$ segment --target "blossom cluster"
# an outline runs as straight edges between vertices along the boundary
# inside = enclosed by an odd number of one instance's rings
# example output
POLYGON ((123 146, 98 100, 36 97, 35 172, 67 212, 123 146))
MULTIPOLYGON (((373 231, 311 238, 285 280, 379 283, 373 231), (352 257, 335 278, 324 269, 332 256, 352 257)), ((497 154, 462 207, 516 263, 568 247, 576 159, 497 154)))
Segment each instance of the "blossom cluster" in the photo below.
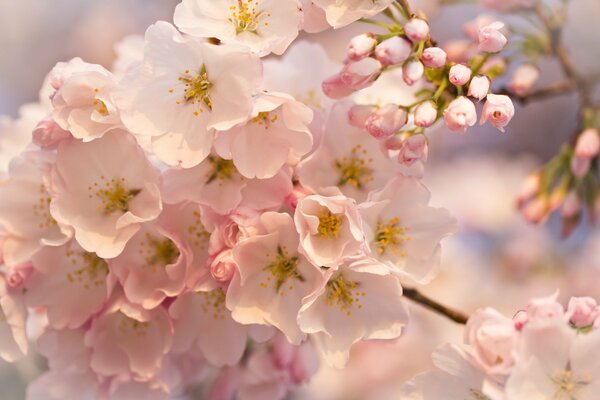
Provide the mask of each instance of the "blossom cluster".
POLYGON ((332 74, 321 47, 299 42, 279 60, 261 60, 262 55, 282 54, 302 29, 338 27, 384 10, 392 1, 185 0, 175 8, 174 25, 160 21, 149 27, 143 40, 132 40, 119 47, 120 57, 112 71, 77 58, 57 64, 47 76, 38 101, 16 121, 1 121, 10 144, 2 155, 2 183, 0 187, 0 333, 0 357, 13 362, 28 351, 28 336, 36 341, 39 352, 48 359, 49 369, 28 388, 29 399, 165 398, 182 393, 209 375, 210 366, 220 369, 211 389, 211 398, 282 399, 289 389, 306 381, 316 372, 318 355, 334 367, 343 367, 352 345, 360 340, 397 338, 409 318, 400 282, 428 283, 438 272, 442 239, 454 231, 456 223, 447 211, 429 206, 429 192, 411 167, 421 156, 424 143, 385 147, 353 118, 357 106, 352 100, 332 101, 323 94, 319 78, 332 74), (308 77, 298 60, 310 53, 315 75, 308 77), (25 332, 28 317, 36 332, 25 332))
POLYGON ((566 310, 557 300, 558 292, 551 296, 531 300, 526 309, 518 312, 510 319, 492 308, 479 309, 470 317, 465 329, 465 345, 443 345, 433 355, 433 362, 438 369, 418 376, 405 386, 402 399, 412 400, 471 399, 495 400, 540 399, 597 399, 600 385, 600 368, 598 364, 598 352, 600 348, 600 309, 596 301, 589 297, 572 297, 566 310))

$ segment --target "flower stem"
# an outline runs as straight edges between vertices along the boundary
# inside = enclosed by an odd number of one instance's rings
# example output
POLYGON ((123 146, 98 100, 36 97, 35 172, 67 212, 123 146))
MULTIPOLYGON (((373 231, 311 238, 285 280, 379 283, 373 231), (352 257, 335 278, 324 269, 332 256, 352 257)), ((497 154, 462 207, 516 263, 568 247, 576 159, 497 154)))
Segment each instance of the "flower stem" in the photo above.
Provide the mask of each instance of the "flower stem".
POLYGON ((411 288, 403 288, 403 295, 411 300, 416 303, 420 304, 426 308, 436 312, 457 323, 462 324, 466 324, 469 318, 467 315, 459 311, 454 310, 443 305, 419 292, 417 289, 411 288))

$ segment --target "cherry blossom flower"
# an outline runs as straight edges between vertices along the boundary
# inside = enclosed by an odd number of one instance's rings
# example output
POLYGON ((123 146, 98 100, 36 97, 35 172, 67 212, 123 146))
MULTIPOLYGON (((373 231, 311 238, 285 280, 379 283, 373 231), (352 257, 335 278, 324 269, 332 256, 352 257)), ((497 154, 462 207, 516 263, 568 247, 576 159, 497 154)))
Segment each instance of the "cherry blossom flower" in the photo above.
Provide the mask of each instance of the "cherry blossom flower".
POLYGON ((283 54, 292 41, 297 37, 302 15, 297 0, 184 0, 175 8, 174 21, 175 25, 183 32, 195 37, 207 38, 215 37, 225 43, 233 43, 245 45, 253 52, 261 56, 265 56, 272 52, 279 55, 283 54))
POLYGON ((7 284, 6 278, 4 274, 0 274, 0 358, 11 363, 23 357, 28 352, 28 342, 25 329, 26 317, 27 312, 19 290, 13 290, 7 284))
POLYGON ((60 142, 57 151, 56 162, 51 171, 51 191, 50 214, 57 221, 74 229, 76 241, 87 251, 94 252, 104 258, 111 258, 120 254, 128 240, 139 230, 141 223, 154 220, 161 213, 162 207, 159 189, 159 173, 149 162, 131 135, 121 130, 115 130, 108 133, 101 138, 88 143, 71 140, 60 142))
POLYGON ((284 333, 291 343, 298 344, 304 337, 297 326, 296 317, 302 303, 302 299, 316 290, 323 279, 319 269, 311 264, 298 252, 299 238, 292 219, 288 214, 274 213, 263 213, 260 218, 262 228, 257 235, 245 239, 238 243, 233 251, 233 256, 238 268, 239 273, 235 275, 227 291, 226 305, 232 312, 232 317, 237 321, 244 324, 266 324, 274 326, 284 333))
POLYGON ((398 281, 385 265, 366 259, 358 259, 343 264, 336 270, 328 270, 328 281, 317 292, 306 298, 298 316, 298 322, 301 330, 312 335, 317 344, 317 348, 324 357, 327 363, 337 368, 341 368, 346 364, 350 347, 359 340, 372 339, 390 339, 398 337, 409 316, 402 300, 402 289, 398 281))
POLYGON ((143 63, 136 68, 130 69, 113 95, 121 112, 123 122, 128 129, 138 135, 152 137, 152 147, 158 158, 170 165, 179 165, 186 167, 197 165, 209 155, 213 139, 212 128, 225 130, 247 120, 252 110, 252 93, 260 85, 261 71, 260 60, 255 56, 236 47, 224 45, 218 46, 200 42, 192 38, 184 37, 169 23, 159 22, 149 27, 146 33, 146 44, 143 63))
POLYGON ((335 0, 313 0, 314 4, 325 10, 327 21, 331 26, 337 29, 347 25, 361 18, 374 16, 389 6, 393 0, 347 0, 343 1, 335 0))
POLYGON ((440 240, 452 233, 456 230, 456 221, 446 210, 433 208, 427 205, 430 196, 428 191, 418 180, 398 175, 387 184, 383 189, 371 193, 367 202, 361 204, 360 208, 366 240, 373 257, 386 264, 399 275, 406 276, 420 283, 426 283, 432 280, 438 271, 440 259, 440 240))

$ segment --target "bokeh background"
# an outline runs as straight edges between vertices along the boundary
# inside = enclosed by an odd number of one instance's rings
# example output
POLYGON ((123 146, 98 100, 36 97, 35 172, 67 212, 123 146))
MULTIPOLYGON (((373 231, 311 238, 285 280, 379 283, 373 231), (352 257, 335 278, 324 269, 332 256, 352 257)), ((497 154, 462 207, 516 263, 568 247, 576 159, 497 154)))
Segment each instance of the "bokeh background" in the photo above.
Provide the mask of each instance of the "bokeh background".
MULTIPOLYGON (((600 300, 600 233, 594 227, 582 227, 568 240, 561 240, 559 221, 552 220, 544 227, 531 226, 524 223, 514 208, 514 198, 523 178, 555 153, 577 127, 577 96, 566 95, 518 107, 516 116, 505 134, 488 127, 472 129, 466 136, 452 135, 441 126, 431 134, 430 160, 426 168, 426 182, 431 191, 434 204, 451 210, 459 218, 460 232, 444 242, 442 273, 433 283, 421 289, 444 303, 468 312, 482 306, 492 306, 510 315, 525 305, 530 297, 550 294, 560 288, 563 301, 572 295, 591 295, 600 300)), ((115 57, 114 44, 127 35, 142 34, 147 26, 157 20, 171 21, 176 0, 0 0, 0 115, 17 117, 20 104, 36 101, 44 77, 56 62, 79 56, 85 60, 110 67, 115 57)), ((411 376, 430 367, 430 352, 441 343, 462 340, 460 327, 415 305, 413 309, 414 318, 401 339, 389 342, 369 342, 356 347, 347 370, 339 371, 323 368, 311 384, 294 395, 297 399, 397 399, 397 388, 411 376)), ((578 70, 592 81, 600 81, 600 1, 596 0, 569 1, 569 15, 563 36, 578 70)), ((442 43, 452 38, 463 38, 462 25, 485 11, 476 6, 463 4, 439 7, 436 0, 420 0, 410 2, 426 11, 431 21, 432 35, 442 43)), ((27 359, 15 364, 0 363, 0 400, 24 399, 25 385, 43 370, 45 362, 32 353, 27 359)), ((371 26, 355 24, 338 31, 315 35, 303 35, 303 39, 321 42, 334 60, 342 61, 346 43, 353 35, 369 30, 371 26)), ((552 60, 541 60, 542 78, 540 86, 560 79, 560 70, 552 60)), ((597 103, 600 96, 597 87, 595 93, 597 103)), ((514 17, 503 15, 504 20, 514 17)))

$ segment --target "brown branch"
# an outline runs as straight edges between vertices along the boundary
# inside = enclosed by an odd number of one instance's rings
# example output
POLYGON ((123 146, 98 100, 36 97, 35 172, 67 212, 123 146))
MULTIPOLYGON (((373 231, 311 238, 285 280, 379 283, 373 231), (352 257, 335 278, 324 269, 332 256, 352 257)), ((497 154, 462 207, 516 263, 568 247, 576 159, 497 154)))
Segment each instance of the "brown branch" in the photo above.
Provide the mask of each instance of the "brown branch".
POLYGON ((414 14, 408 2, 408 0, 396 0, 397 2, 400 6, 405 12, 408 18, 410 18, 415 15, 414 14))
POLYGON ((466 324, 469 317, 465 314, 459 311, 454 310, 443 305, 419 292, 417 289, 411 288, 403 288, 403 295, 408 298, 414 302, 419 304, 448 318, 457 323, 462 324, 466 324))
POLYGON ((499 94, 510 95, 515 100, 524 105, 525 105, 532 101, 541 100, 574 92, 576 88, 572 81, 566 81, 548 86, 531 92, 525 95, 520 96, 515 94, 507 88, 500 89, 499 94))

